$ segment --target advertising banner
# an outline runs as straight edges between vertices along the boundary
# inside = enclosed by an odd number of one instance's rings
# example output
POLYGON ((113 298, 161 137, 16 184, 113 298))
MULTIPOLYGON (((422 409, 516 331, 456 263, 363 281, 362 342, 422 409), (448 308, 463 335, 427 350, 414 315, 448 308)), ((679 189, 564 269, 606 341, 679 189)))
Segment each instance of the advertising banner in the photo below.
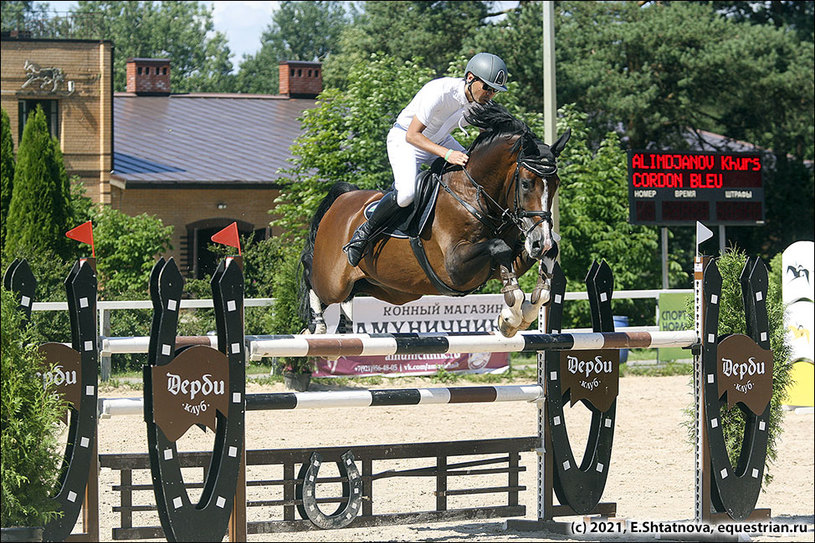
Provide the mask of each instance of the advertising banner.
MULTIPOLYGON (((659 312, 658 323, 660 331, 677 331, 692 329, 692 320, 689 321, 688 306, 693 297, 693 293, 663 293, 659 293, 658 308, 659 312)), ((662 361, 681 360, 693 358, 690 350, 675 347, 673 348, 662 348, 658 349, 658 360, 662 361)))
MULTIPOLYGON (((398 306, 370 297, 358 297, 353 300, 352 311, 353 332, 365 334, 400 333, 440 333, 497 332, 496 319, 503 305, 503 297, 499 294, 483 294, 458 298, 442 296, 426 296, 418 300, 398 306)), ((481 373, 506 371, 509 366, 509 353, 452 353, 448 354, 418 354, 362 357, 342 357, 332 361, 320 359, 314 377, 384 375, 432 375, 440 369, 450 372, 466 372, 481 373)), ((340 313, 335 305, 326 310, 325 316, 329 331, 336 328, 340 313)))

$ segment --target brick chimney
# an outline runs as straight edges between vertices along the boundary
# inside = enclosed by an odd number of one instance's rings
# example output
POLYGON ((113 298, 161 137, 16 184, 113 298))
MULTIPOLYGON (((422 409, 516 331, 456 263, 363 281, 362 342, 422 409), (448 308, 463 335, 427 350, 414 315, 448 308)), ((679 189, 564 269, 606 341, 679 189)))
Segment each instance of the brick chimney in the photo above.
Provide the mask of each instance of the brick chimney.
POLYGON ((322 90, 322 70, 320 62, 291 61, 283 61, 279 63, 279 94, 295 98, 315 98, 322 90))
POLYGON ((170 84, 170 59, 142 58, 132 58, 127 60, 126 67, 126 91, 140 95, 169 95, 171 91, 170 84))

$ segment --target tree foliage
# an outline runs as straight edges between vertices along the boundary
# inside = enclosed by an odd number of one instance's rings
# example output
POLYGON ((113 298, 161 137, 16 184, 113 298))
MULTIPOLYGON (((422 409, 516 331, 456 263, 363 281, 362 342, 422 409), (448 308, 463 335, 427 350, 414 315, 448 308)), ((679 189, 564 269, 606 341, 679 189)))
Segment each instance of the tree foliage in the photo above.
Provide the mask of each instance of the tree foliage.
POLYGON ((50 250, 65 259, 70 253, 64 234, 64 228, 70 216, 70 186, 58 142, 50 136, 42 109, 38 106, 26 124, 19 147, 13 183, 13 189, 6 226, 5 250, 10 253, 23 255, 30 250, 50 250))
POLYGON ((0 350, 2 362, 2 375, 0 382, 2 405, 2 442, 0 448, 2 456, 2 527, 23 526, 42 526, 58 515, 57 504, 51 497, 54 493, 60 472, 61 458, 57 451, 56 432, 61 417, 67 407, 53 392, 53 386, 43 386, 43 380, 39 374, 43 369, 43 359, 31 334, 30 327, 21 328, 21 313, 17 310, 18 302, 13 293, 0 287, 2 316, 0 320, 2 343, 0 350))
POLYGON ((403 62, 392 58, 373 55, 370 59, 350 67, 348 90, 327 89, 321 95, 316 107, 304 112, 302 119, 303 132, 292 146, 293 166, 283 171, 283 182, 289 183, 276 201, 274 225, 283 227, 284 235, 302 240, 304 235, 303 226, 308 224, 317 206, 333 183, 343 181, 355 184, 363 188, 386 189, 392 182, 392 175, 387 156, 386 135, 397 115, 424 83, 431 79, 431 71, 413 62, 403 62))
POLYGON ((44 2, 36 2, 28 0, 23 1, 17 0, 0 1, 0 24, 3 31, 27 30, 32 31, 32 35, 39 35, 43 22, 48 20, 48 4, 44 2))
POLYGON ((130 58, 169 58, 171 62, 171 86, 174 92, 227 92, 232 90, 234 83, 230 53, 225 35, 213 29, 212 8, 201 2, 117 1, 80 1, 71 13, 74 26, 71 30, 72 37, 112 40, 115 46, 114 67, 114 90, 123 92, 126 87, 126 61, 130 58))
MULTIPOLYGON (((561 265, 568 282, 567 291, 585 291, 584 278, 594 260, 607 262, 614 272, 614 290, 631 289, 659 288, 661 280, 660 258, 656 258, 659 248, 659 233, 656 227, 633 225, 628 222, 627 159, 616 132, 610 131, 595 152, 588 145, 587 114, 578 111, 574 105, 562 107, 558 132, 562 134, 568 126, 572 131, 571 139, 559 160, 561 185, 559 189, 560 233, 562 237, 560 244, 561 265)), ((653 306, 651 302, 624 300, 615 305, 615 313, 629 316, 632 325, 647 324, 653 320, 653 306)), ((568 326, 579 327, 588 325, 588 305, 573 304, 576 309, 566 317, 573 321, 568 326)), ((682 270, 676 254, 669 254, 669 270, 675 283, 680 283, 687 278, 682 270)))
POLYGON ((6 234, 6 224, 13 187, 13 180, 15 168, 15 162, 13 142, 10 126, 10 120, 5 110, 1 110, 2 114, 0 145, 0 229, 0 248, 4 247, 6 234))
POLYGON ((335 50, 339 36, 346 24, 346 12, 341 3, 325 1, 302 2, 298 1, 283 1, 272 17, 272 21, 262 33, 260 49, 254 54, 245 56, 236 77, 236 88, 237 92, 277 94, 279 80, 278 63, 285 60, 322 61, 335 50))
MULTIPOLYGON (((325 64, 325 79, 328 84, 344 89, 349 75, 349 67, 367 59, 372 54, 385 55, 400 61, 409 62, 424 59, 424 64, 430 68, 433 76, 437 77, 446 73, 451 59, 462 52, 462 42, 484 23, 491 2, 469 1, 372 1, 364 2, 362 11, 353 24, 346 27, 339 38, 339 53, 328 58, 325 64)), ((478 52, 473 50, 469 56, 478 52)))
POLYGON ((136 292, 146 295, 150 273, 155 263, 155 257, 164 253, 171 248, 170 243, 173 227, 163 225, 160 219, 145 213, 132 217, 108 206, 95 206, 92 212, 97 260, 97 270, 100 289, 105 299, 120 298, 124 295, 131 296, 136 292))

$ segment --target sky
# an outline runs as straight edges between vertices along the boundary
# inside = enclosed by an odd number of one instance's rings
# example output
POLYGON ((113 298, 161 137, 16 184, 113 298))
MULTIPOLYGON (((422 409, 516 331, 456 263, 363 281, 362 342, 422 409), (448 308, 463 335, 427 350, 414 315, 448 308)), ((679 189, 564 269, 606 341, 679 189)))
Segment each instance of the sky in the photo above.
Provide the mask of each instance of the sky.
MULTIPOLYGON (((213 6, 213 21, 215 30, 224 33, 227 38, 229 47, 232 54, 231 59, 233 65, 236 70, 244 55, 254 54, 260 48, 260 39, 263 32, 271 22, 272 15, 280 2, 276 1, 206 1, 202 3, 213 6)), ((77 1, 48 1, 51 11, 66 12, 72 7, 77 5, 77 1)), ((505 9, 504 5, 510 6, 518 3, 517 2, 495 2, 496 6, 505 9)))
MULTIPOLYGON (((220 31, 226 35, 231 53, 231 60, 236 69, 245 54, 253 54, 259 49, 261 35, 271 21, 272 16, 278 5, 279 1, 206 1, 201 3, 213 6, 213 22, 216 31, 220 31)), ((66 12, 77 5, 77 1, 47 1, 51 11, 66 12)))

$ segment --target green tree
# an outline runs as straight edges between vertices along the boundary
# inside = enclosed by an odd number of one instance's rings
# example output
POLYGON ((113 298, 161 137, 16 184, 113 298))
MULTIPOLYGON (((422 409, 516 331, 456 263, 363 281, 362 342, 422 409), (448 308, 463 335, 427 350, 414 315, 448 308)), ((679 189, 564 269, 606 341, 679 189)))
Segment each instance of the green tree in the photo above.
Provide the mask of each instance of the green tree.
POLYGON ((42 109, 38 106, 34 115, 29 117, 19 146, 8 218, 6 224, 7 231, 5 249, 13 255, 26 256, 26 252, 49 250, 63 258, 67 257, 70 253, 64 234, 67 221, 71 215, 69 182, 57 140, 50 136, 42 109))
POLYGON ((756 24, 764 25, 769 24, 777 28, 789 28, 795 31, 800 39, 812 42, 815 29, 812 23, 815 12, 815 3, 790 0, 776 0, 763 2, 745 1, 715 1, 711 2, 713 8, 718 12, 722 13, 736 21, 746 21, 756 24))
MULTIPOLYGON (((748 251, 770 257, 796 239, 811 239, 813 232, 813 170, 804 168, 802 160, 811 160, 815 151, 815 131, 811 122, 815 111, 815 79, 812 74, 814 51, 812 42, 802 41, 785 28, 741 22, 721 16, 704 3, 674 2, 642 5, 631 2, 559 2, 557 22, 558 101, 576 104, 581 111, 592 112, 593 140, 597 141, 608 129, 622 130, 628 148, 689 149, 693 142, 688 140, 689 128, 698 134, 704 130, 751 143, 772 152, 765 177, 767 224, 761 228, 729 229, 730 239, 748 251)), ((691 246, 689 238, 683 245, 691 246)))
POLYGON ((346 92, 328 88, 323 92, 316 107, 305 111, 301 119, 303 131, 292 146, 293 166, 281 172, 287 186, 276 200, 274 225, 284 228, 284 234, 300 241, 306 233, 303 226, 308 225, 317 206, 333 183, 343 181, 355 184, 363 188, 385 188, 392 183, 392 173, 387 157, 386 134, 398 114, 416 93, 432 76, 432 71, 413 62, 404 62, 388 57, 372 55, 370 59, 349 67, 349 84, 346 92))
POLYGON ((14 0, 0 2, 0 18, 2 31, 27 30, 32 31, 32 35, 39 36, 39 31, 42 27, 44 21, 48 20, 48 13, 49 5, 45 2, 35 2, 28 0, 24 1, 14 0))
MULTIPOLYGON (((401 61, 411 61, 421 59, 429 66, 435 78, 447 72, 449 61, 461 52, 464 40, 480 26, 486 24, 491 2, 473 1, 369 1, 363 3, 364 11, 356 19, 354 23, 345 28, 340 37, 338 54, 329 56, 325 63, 325 80, 328 84, 344 88, 349 80, 348 67, 366 59, 373 53, 383 54, 401 61)), ((469 56, 478 52, 470 51, 469 56)))
POLYGON ((163 225, 160 219, 146 214, 142 214, 132 217, 107 206, 99 205, 92 210, 92 218, 94 225, 94 239, 97 257, 97 272, 99 277, 100 293, 105 299, 121 299, 128 296, 145 297, 151 271, 155 262, 155 257, 169 250, 173 227, 163 225))
POLYGON ((71 35, 76 38, 111 39, 117 51, 114 57, 114 90, 123 92, 126 87, 126 61, 130 58, 169 58, 171 62, 171 86, 174 92, 230 92, 234 86, 234 79, 226 37, 221 32, 213 31, 212 8, 201 2, 107 1, 80 1, 71 13, 74 24, 71 35))
MULTIPOLYGON (((572 104, 561 108, 562 117, 557 130, 561 134, 568 126, 572 131, 572 136, 561 157, 559 199, 561 241, 560 246, 561 265, 568 282, 567 291, 585 291, 584 278, 593 260, 605 260, 614 272, 614 290, 659 288, 661 279, 660 259, 655 257, 659 248, 659 235, 657 228, 630 224, 628 220, 627 159, 616 132, 609 132, 596 151, 592 151, 588 143, 588 115, 580 112, 572 104)), ((653 317, 653 301, 621 300, 615 304, 615 313, 629 316, 631 325, 651 324, 653 317)), ((575 304, 576 310, 571 312, 570 318, 575 319, 569 326, 578 327, 588 325, 588 304, 575 304)), ((675 285, 687 279, 679 263, 677 254, 669 254, 669 270, 675 285)))
POLYGON ((6 221, 13 189, 13 181, 15 166, 14 150, 9 118, 5 110, 2 110, 2 115, 0 145, 1 145, 0 158, 0 248, 4 247, 6 234, 6 221))
POLYGON ((346 12, 341 3, 324 1, 305 2, 299 1, 283 1, 272 17, 272 21, 262 33, 260 50, 253 55, 245 55, 236 78, 236 90, 240 92, 270 94, 277 94, 279 81, 278 63, 285 60, 322 61, 335 49, 338 38, 346 24, 346 12))
POLYGON ((466 55, 472 52, 487 51, 500 56, 507 64, 510 80, 518 83, 517 88, 512 91, 527 111, 542 111, 543 107, 542 46, 543 32, 541 3, 522 1, 516 9, 509 10, 504 18, 494 23, 481 26, 465 40, 462 46, 462 54, 466 55))
POLYGON ((2 405, 2 442, 0 448, 2 456, 2 527, 42 525, 59 515, 56 502, 51 498, 58 481, 61 459, 57 452, 56 431, 61 415, 67 407, 53 392, 53 387, 45 387, 38 373, 42 371, 42 357, 32 336, 30 327, 21 330, 21 315, 17 310, 18 302, 13 293, 0 287, 2 318, 0 324, 2 328, 0 354, 2 361, 2 375, 0 382, 2 405))

